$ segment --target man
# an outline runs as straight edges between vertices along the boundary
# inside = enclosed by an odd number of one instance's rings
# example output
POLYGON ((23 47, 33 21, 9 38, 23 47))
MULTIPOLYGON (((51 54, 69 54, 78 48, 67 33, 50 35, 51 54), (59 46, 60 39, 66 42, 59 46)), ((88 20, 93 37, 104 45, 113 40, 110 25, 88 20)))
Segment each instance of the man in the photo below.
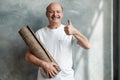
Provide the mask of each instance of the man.
POLYGON ((79 44, 81 46, 86 49, 89 49, 90 47, 90 45, 87 38, 78 31, 72 24, 70 20, 67 21, 67 25, 65 25, 61 24, 61 23, 63 16, 63 9, 61 5, 57 2, 52 2, 51 5, 50 3, 46 9, 46 15, 48 19, 49 23, 49 25, 38 30, 36 33, 37 38, 41 40, 44 45, 51 54, 52 56, 58 64, 52 63, 54 62, 49 63, 39 59, 33 55, 30 51, 31 50, 27 51, 26 56, 26 60, 30 62, 39 67, 38 76, 38 80, 74 80, 74 72, 72 68, 73 63, 72 62, 72 44, 75 43, 79 44), (59 65, 61 69, 62 70, 58 73, 54 67, 59 65), (46 77, 45 72, 49 74, 52 78, 48 78, 46 77))

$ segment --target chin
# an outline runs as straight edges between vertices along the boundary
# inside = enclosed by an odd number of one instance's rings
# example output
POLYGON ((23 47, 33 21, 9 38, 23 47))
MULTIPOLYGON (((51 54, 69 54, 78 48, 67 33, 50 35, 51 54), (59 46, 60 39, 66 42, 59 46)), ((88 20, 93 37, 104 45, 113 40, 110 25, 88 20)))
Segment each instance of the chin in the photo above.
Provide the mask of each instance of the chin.
POLYGON ((58 20, 56 20, 51 22, 55 23, 60 23, 62 21, 58 20))

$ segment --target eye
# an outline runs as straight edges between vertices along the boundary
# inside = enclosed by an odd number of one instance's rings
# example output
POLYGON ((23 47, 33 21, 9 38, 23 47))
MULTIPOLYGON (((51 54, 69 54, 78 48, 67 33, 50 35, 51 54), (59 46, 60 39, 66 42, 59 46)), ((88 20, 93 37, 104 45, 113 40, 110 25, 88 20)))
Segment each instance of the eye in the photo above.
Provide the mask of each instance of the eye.
POLYGON ((61 11, 57 11, 57 13, 63 13, 61 11))
POLYGON ((55 13, 52 11, 48 11, 48 13, 55 13))

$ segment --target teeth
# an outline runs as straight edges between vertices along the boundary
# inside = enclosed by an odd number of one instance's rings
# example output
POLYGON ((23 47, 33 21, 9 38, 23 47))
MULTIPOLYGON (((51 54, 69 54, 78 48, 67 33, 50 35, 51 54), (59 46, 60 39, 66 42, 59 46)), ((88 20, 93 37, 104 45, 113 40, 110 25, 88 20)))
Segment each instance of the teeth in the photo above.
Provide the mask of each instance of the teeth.
POLYGON ((60 18, 58 16, 54 16, 52 17, 53 19, 60 18))

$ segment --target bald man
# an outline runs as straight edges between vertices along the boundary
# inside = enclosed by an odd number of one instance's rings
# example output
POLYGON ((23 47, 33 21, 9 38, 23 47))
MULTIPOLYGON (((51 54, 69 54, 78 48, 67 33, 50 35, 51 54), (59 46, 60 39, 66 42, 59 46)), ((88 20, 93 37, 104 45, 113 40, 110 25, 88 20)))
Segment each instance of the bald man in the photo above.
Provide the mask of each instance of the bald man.
POLYGON ((83 35, 73 26, 71 21, 70 20, 66 21, 67 23, 67 25, 64 25, 60 22, 62 22, 63 14, 63 9, 61 5, 57 2, 53 2, 49 4, 46 9, 46 17, 48 18, 49 24, 46 26, 40 29, 36 32, 36 35, 39 41, 40 39, 44 45, 51 54, 52 56, 58 64, 52 63, 54 62, 49 62, 49 63, 42 60, 33 55, 30 50, 27 51, 26 56, 26 60, 35 65, 39 67, 38 74, 38 80, 74 80, 74 70, 72 68, 73 64, 72 57, 72 46, 74 43, 77 44, 86 49, 89 49, 90 47, 90 45, 88 39, 83 35), (62 70, 58 73, 54 67, 59 65, 61 69, 62 70), (45 73, 47 72, 50 76, 52 78, 48 78, 45 73))

